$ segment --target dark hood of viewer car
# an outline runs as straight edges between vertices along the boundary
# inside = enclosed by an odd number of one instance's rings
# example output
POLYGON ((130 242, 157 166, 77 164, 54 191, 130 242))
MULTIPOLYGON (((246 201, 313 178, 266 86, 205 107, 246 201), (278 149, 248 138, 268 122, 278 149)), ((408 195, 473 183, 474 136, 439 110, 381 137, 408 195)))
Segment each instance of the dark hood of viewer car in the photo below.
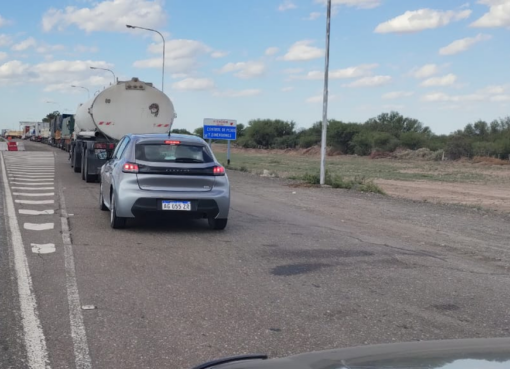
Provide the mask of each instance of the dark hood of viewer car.
POLYGON ((366 346, 301 354, 280 359, 264 360, 254 360, 230 363, 211 367, 217 369, 355 369, 484 369, 510 369, 510 338, 495 338, 493 339, 475 339, 417 342, 366 346))

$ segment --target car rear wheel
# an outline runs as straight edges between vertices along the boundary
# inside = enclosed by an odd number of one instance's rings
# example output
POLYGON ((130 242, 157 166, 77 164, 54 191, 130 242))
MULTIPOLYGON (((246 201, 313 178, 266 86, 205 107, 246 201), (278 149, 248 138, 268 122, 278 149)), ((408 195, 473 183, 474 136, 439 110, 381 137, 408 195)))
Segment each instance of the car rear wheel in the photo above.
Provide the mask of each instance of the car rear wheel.
POLYGON ((115 196, 113 193, 112 196, 110 206, 110 211, 111 217, 110 224, 113 229, 120 229, 125 228, 126 224, 126 218, 118 217, 116 214, 116 207, 115 196))
POLYGON ((221 219, 209 218, 208 220, 209 226, 211 229, 216 230, 223 230, 225 229, 227 225, 228 219, 221 219))
POLYGON ((99 203, 100 210, 105 211, 109 210, 108 209, 104 203, 103 188, 103 187, 104 186, 100 185, 99 203))

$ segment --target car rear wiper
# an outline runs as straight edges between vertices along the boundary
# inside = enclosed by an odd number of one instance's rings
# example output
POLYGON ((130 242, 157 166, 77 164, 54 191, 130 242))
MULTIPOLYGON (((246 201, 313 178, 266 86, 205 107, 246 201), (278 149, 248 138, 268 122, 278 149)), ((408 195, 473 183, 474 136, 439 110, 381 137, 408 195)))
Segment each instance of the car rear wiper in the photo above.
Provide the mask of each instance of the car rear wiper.
POLYGON ((180 157, 182 158, 177 158, 174 160, 175 162, 190 163, 204 163, 204 161, 199 159, 190 158, 180 157))

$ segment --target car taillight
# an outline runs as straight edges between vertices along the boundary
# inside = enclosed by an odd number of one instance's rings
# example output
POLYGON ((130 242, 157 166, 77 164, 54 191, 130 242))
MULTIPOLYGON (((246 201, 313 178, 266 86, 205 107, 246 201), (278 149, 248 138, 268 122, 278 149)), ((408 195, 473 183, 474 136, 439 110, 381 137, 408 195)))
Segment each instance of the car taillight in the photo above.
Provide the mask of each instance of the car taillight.
POLYGON ((174 140, 169 140, 165 141, 165 144, 172 145, 179 145, 180 143, 180 141, 174 140))
POLYGON ((115 149, 115 144, 114 143, 110 143, 109 145, 108 143, 108 149, 115 149))
POLYGON ((129 163, 125 163, 123 167, 123 172, 126 173, 138 173, 139 169, 138 165, 137 164, 129 163))
POLYGON ((105 143, 95 143, 94 146, 95 149, 105 149, 107 148, 107 144, 105 143))
POLYGON ((213 171, 214 175, 219 176, 225 175, 225 168, 221 166, 217 166, 213 168, 213 171))

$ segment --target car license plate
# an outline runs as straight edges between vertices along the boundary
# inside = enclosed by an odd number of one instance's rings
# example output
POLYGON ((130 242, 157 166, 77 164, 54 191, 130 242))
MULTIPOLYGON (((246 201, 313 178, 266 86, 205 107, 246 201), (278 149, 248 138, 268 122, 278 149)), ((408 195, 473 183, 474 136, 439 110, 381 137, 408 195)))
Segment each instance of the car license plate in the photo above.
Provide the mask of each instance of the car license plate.
POLYGON ((162 208, 163 210, 182 211, 191 211, 191 202, 187 201, 163 201, 162 204, 162 208))

